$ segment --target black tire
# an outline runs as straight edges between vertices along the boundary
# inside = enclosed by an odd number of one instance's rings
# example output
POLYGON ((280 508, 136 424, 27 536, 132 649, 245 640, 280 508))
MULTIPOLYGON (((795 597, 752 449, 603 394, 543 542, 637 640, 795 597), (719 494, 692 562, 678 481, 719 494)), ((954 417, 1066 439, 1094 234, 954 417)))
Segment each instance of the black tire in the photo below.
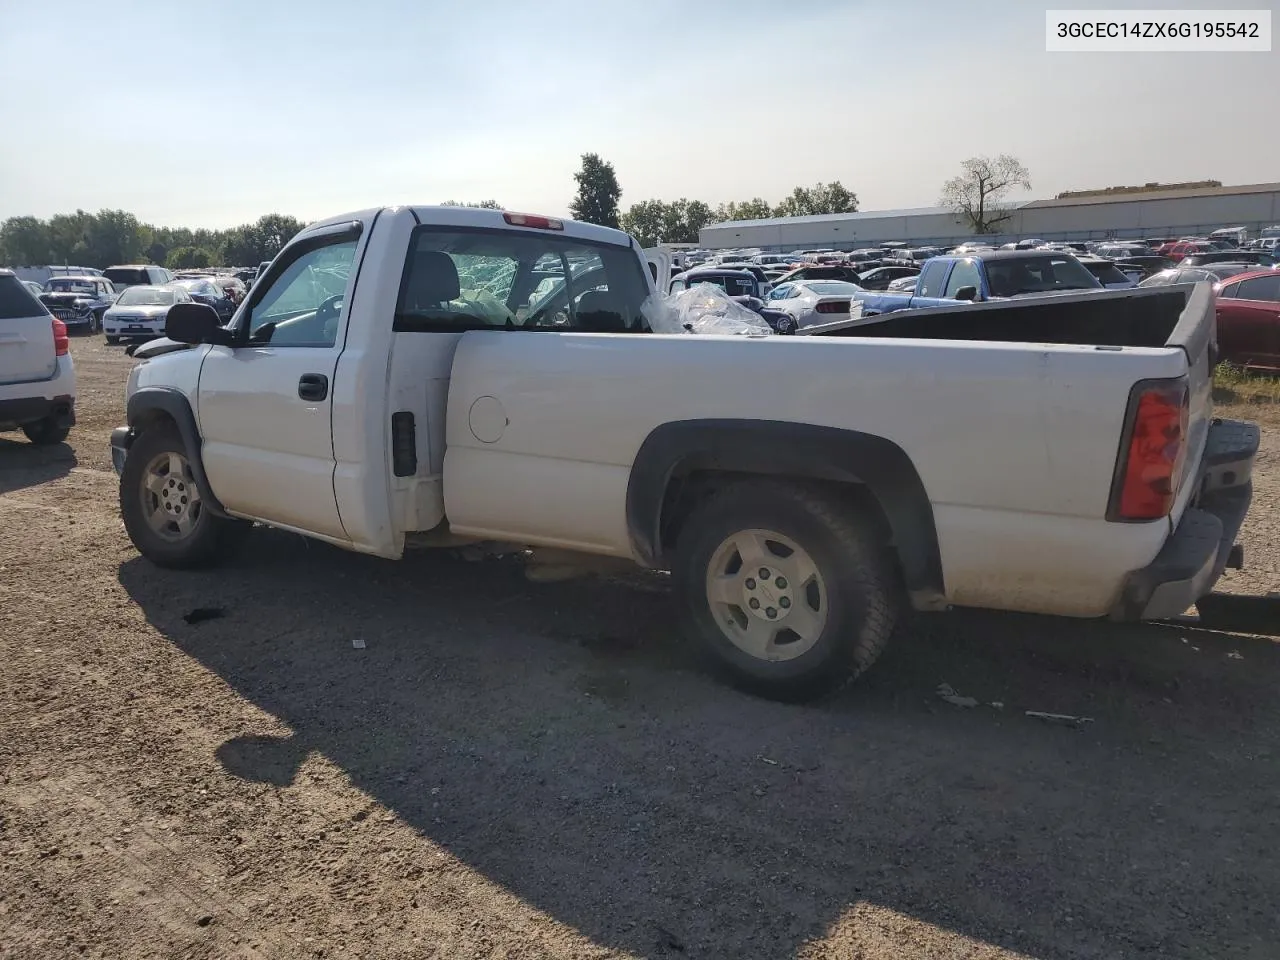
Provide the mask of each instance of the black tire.
POLYGON ((118 345, 120 342, 120 337, 108 335, 104 338, 107 345, 118 345))
MULTIPOLYGON (((893 632, 902 601, 890 555, 866 517, 827 492, 803 484, 762 480, 739 482, 719 492, 696 508, 680 529, 672 572, 684 631, 737 688, 772 699, 793 702, 809 700, 834 692, 855 679, 874 663, 893 632), (810 557, 821 580, 825 619, 811 646, 804 652, 782 661, 759 658, 738 646, 721 627, 708 595, 709 568, 730 536, 752 530, 773 531, 789 539, 810 557)), ((727 621, 751 616, 744 607, 719 607, 727 621)), ((797 590, 796 604, 810 602, 797 590)))
POLYGON ((54 418, 48 417, 39 421, 23 425, 21 429, 32 444, 40 446, 48 446, 63 442, 69 434, 70 426, 58 424, 54 418))
MULTIPOLYGON (((129 450, 121 473, 120 488, 120 505, 123 521, 131 540, 142 555, 158 566, 177 569, 194 568, 213 565, 230 557, 241 545, 253 525, 247 522, 213 516, 202 504, 206 494, 201 490, 201 507, 188 533, 163 536, 148 523, 143 494, 148 467, 159 456, 170 452, 186 458, 188 452, 175 426, 165 424, 152 426, 135 439, 129 450)), ((182 482, 195 486, 194 480, 187 475, 182 482)))

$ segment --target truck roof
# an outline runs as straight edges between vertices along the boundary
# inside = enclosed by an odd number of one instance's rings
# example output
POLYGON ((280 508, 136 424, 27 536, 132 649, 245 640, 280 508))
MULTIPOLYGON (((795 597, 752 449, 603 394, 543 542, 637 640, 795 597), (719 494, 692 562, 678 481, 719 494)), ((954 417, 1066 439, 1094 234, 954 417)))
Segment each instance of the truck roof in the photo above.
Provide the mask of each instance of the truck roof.
MULTIPOLYGON (((543 216, 517 211, 434 205, 400 205, 365 209, 327 218, 308 225, 302 233, 307 233, 314 229, 358 220, 367 222, 380 213, 390 213, 408 209, 419 222, 464 226, 478 226, 509 230, 540 230, 511 223, 505 219, 507 215, 543 216)), ((557 216, 547 216, 563 225, 557 233, 577 239, 622 246, 632 246, 630 235, 620 230, 557 216)))
POLYGON ((1007 260, 1028 259, 1067 254, 1074 257, 1075 254, 1059 250, 1028 249, 1024 250, 998 250, 976 251, 967 255, 946 255, 946 258, 957 259, 977 259, 985 261, 994 260, 1007 260))

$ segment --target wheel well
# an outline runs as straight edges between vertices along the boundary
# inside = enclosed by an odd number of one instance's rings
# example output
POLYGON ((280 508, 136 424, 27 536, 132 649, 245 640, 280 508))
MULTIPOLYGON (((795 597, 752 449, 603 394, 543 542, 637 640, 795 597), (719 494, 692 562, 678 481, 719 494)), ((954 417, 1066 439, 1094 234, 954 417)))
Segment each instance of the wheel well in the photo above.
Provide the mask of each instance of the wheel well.
POLYGON ((129 425, 135 433, 141 433, 150 428, 168 425, 176 428, 177 424, 173 417, 166 411, 158 408, 147 408, 139 413, 134 422, 129 425))
POLYGON ((660 542, 663 556, 669 556, 674 549, 681 529, 694 510, 721 490, 736 483, 758 479, 765 479, 824 491, 871 520, 881 541, 892 549, 897 565, 901 566, 890 523, 880 503, 872 491, 864 483, 816 479, 807 477, 720 470, 695 470, 672 475, 664 492, 659 522, 660 542))

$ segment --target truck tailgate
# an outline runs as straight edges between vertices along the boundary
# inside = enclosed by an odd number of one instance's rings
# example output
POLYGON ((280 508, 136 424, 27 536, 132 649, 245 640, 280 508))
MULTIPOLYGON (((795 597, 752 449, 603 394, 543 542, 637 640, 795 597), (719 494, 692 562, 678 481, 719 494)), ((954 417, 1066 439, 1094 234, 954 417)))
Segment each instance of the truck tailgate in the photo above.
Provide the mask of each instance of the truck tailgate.
POLYGON ((1205 281, 1194 285, 1187 298, 1186 304, 1167 344, 1183 350, 1187 358, 1189 411, 1187 452, 1178 481, 1178 492, 1170 519, 1171 525, 1176 526, 1197 492, 1195 481, 1199 475, 1212 415, 1212 383, 1214 362, 1216 358, 1216 308, 1212 286, 1205 281))

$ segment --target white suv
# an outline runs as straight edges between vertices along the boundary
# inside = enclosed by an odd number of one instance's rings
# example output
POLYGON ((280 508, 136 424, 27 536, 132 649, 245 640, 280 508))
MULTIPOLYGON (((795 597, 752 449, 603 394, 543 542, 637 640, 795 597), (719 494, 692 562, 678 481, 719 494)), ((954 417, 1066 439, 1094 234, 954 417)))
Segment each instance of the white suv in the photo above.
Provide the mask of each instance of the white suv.
POLYGON ((21 429, 32 443, 43 445, 55 444, 64 441, 75 421, 74 409, 76 388, 73 362, 69 352, 69 338, 65 324, 50 314, 43 304, 34 298, 12 271, 0 269, 0 431, 21 429))

